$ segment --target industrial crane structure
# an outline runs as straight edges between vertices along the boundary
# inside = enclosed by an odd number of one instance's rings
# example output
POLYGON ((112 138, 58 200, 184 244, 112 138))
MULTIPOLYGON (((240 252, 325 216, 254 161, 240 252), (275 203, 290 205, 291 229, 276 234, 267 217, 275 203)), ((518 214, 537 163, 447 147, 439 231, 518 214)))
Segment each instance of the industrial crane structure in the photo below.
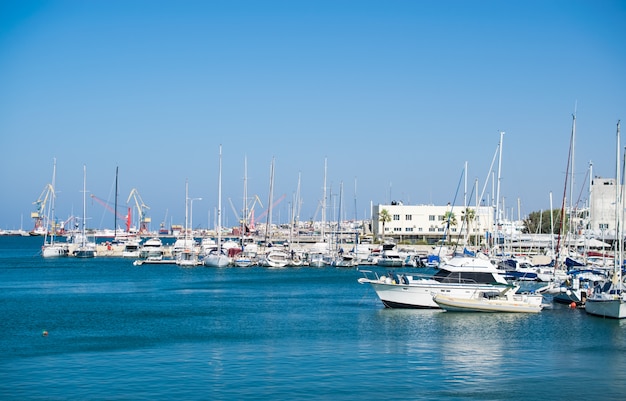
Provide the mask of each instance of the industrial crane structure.
POLYGON ((32 233, 34 234, 41 235, 45 234, 46 226, 44 221, 46 204, 50 198, 54 196, 54 189, 52 184, 47 184, 44 188, 38 199, 33 203, 36 207, 36 211, 31 212, 31 216, 34 220, 34 227, 32 233))
POLYGON ((127 202, 128 203, 133 199, 137 210, 137 214, 139 223, 139 234, 143 234, 149 232, 149 225, 151 222, 151 218, 146 216, 146 211, 150 209, 143 201, 137 189, 133 188, 130 193, 127 202))
POLYGON ((119 219, 125 221, 125 231, 129 233, 131 226, 131 209, 129 206, 127 215, 123 215, 108 203, 102 199, 90 193, 91 198, 96 201, 100 204, 107 210, 115 215, 119 219))

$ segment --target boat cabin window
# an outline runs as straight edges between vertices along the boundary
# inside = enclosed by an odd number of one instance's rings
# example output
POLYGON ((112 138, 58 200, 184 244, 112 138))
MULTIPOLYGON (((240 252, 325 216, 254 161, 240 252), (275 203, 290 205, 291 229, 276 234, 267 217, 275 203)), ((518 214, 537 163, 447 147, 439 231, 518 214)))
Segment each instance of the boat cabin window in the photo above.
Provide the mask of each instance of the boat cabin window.
POLYGON ((491 273, 483 272, 450 272, 445 270, 441 270, 432 277, 436 280, 442 283, 492 283, 496 281, 491 273))

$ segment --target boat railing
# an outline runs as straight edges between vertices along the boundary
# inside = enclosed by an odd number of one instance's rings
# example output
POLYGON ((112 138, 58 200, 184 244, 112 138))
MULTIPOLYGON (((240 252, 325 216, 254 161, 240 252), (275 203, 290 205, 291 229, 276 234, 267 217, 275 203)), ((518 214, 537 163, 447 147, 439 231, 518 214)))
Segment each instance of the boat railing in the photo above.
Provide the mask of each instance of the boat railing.
POLYGON ((369 270, 360 270, 366 280, 379 281, 384 278, 391 278, 392 283, 399 284, 409 284, 413 281, 416 281, 422 279, 432 279, 432 275, 427 274, 413 273, 398 273, 390 271, 385 274, 379 275, 379 273, 375 271, 369 270))

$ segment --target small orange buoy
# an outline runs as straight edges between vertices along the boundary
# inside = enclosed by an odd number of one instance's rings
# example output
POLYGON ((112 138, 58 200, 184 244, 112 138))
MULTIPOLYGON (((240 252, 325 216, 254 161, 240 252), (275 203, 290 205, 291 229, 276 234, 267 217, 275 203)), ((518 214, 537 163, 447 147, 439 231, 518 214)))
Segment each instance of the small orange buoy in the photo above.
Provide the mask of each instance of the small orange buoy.
POLYGON ((43 330, 42 332, 42 336, 45 337, 49 336, 48 335, 48 331, 47 330, 43 330))
POLYGON ((577 308, 576 307, 576 302, 572 301, 570 304, 570 308, 573 309, 577 308))

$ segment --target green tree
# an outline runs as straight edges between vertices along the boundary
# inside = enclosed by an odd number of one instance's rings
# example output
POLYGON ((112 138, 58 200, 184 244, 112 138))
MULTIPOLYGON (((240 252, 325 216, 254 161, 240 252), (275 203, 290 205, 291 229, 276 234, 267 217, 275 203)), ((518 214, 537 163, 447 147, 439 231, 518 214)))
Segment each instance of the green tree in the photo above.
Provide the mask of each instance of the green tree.
POLYGON ((474 209, 468 208, 467 208, 463 211, 462 212, 462 216, 461 220, 465 223, 468 236, 471 243, 471 229, 474 221, 476 217, 476 213, 474 209))
POLYGON ((378 221, 382 223, 382 240, 384 243, 385 227, 386 223, 390 222, 391 220, 391 215, 390 215, 388 210, 386 209, 382 209, 379 213, 378 217, 378 221))
MULTIPOLYGON (((561 209, 553 209, 552 211, 548 210, 531 212, 523 222, 524 223, 523 232, 533 234, 548 234, 552 232, 552 222, 554 222, 554 233, 558 234, 561 223, 561 209), (552 221, 551 220, 551 213, 552 215, 552 221)), ((564 213, 564 224, 561 230, 562 234, 568 231, 569 217, 564 213)))
MULTIPOLYGON (((453 227, 457 225, 457 222, 456 217, 454 213, 450 211, 447 211, 444 215, 444 220, 442 224, 444 225, 446 229, 446 233, 450 232, 450 227, 453 227)), ((451 235, 447 235, 448 240, 450 236, 451 235)))

